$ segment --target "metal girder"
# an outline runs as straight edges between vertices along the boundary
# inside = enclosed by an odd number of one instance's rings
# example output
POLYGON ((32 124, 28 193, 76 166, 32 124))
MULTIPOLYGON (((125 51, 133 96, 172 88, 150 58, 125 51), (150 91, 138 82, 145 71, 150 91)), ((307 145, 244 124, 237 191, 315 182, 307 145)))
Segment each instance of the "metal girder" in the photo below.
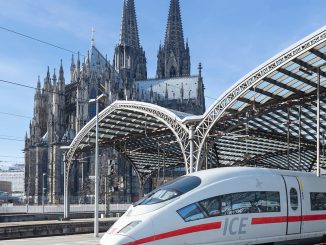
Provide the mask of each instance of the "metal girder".
MULTIPOLYGON (((326 28, 323 29, 300 41, 287 50, 282 52, 258 68, 256 70, 239 81, 220 98, 216 102, 204 116, 197 126, 195 133, 195 144, 197 148, 194 152, 195 154, 197 169, 202 156, 202 151, 210 133, 214 126, 229 108, 238 100, 240 101, 245 92, 259 84, 262 80, 268 82, 274 80, 268 76, 276 71, 281 72, 286 75, 292 77, 310 85, 315 88, 316 84, 308 79, 297 74, 284 69, 283 66, 308 51, 308 52, 326 40, 326 28)), ((292 88, 281 82, 274 82, 275 85, 282 87, 291 91, 302 95, 304 92, 294 88, 292 88)))
POLYGON ((271 98, 272 99, 280 100, 284 99, 284 98, 280 96, 264 90, 256 87, 256 88, 251 87, 249 90, 253 91, 257 93, 265 95, 271 98))
POLYGON ((317 88, 317 84, 308 79, 297 74, 282 68, 279 68, 278 71, 297 80, 300 81, 304 82, 305 84, 309 85, 314 88, 317 88))
POLYGON ((326 55, 318 50, 317 50, 313 48, 310 50, 311 53, 324 60, 325 62, 326 60, 326 55))
POLYGON ((249 99, 242 97, 240 97, 236 100, 243 102, 247 104, 253 104, 254 103, 259 106, 260 105, 262 104, 260 103, 249 99))
POLYGON ((279 87, 300 95, 301 93, 301 95, 306 94, 303 91, 299 90, 288 85, 280 82, 271 78, 267 77, 266 77, 262 80, 267 82, 273 84, 279 87))
MULTIPOLYGON (((294 62, 301 66, 302 67, 306 68, 309 71, 318 72, 318 68, 312 65, 297 58, 296 58, 292 61, 294 62)), ((326 72, 325 72, 321 70, 320 73, 322 76, 326 77, 326 72)))
MULTIPOLYGON (((112 114, 116 115, 118 111, 125 113, 132 112, 139 113, 144 115, 143 120, 145 121, 149 119, 150 123, 157 123, 158 127, 162 125, 171 131, 180 147, 180 152, 183 157, 185 164, 186 169, 189 168, 189 163, 187 166, 187 160, 186 151, 184 145, 188 138, 188 130, 186 126, 182 124, 180 119, 176 115, 170 111, 164 108, 154 105, 146 103, 133 101, 131 102, 121 101, 117 101, 112 104, 101 112, 99 115, 99 125, 103 127, 107 118, 109 119, 112 114), (150 119, 155 117, 155 120, 150 119)), ((73 141, 70 146, 70 148, 66 155, 67 162, 70 170, 74 154, 78 148, 80 143, 84 141, 85 138, 90 137, 92 138, 90 134, 94 132, 95 123, 95 119, 92 119, 78 134, 73 141)), ((132 126, 122 129, 126 132, 125 136, 128 136, 128 134, 135 136, 131 130, 132 126)), ((124 137, 116 137, 116 140, 120 140, 124 137)), ((103 139, 106 140, 107 139, 103 133, 103 139)), ((133 119, 137 120, 138 118, 136 115, 133 119)), ((108 120, 107 125, 110 124, 110 120, 108 120)), ((102 132, 109 129, 104 129, 102 132)), ((129 113, 129 119, 131 118, 129 113)), ((110 128, 110 126, 105 127, 110 128)))

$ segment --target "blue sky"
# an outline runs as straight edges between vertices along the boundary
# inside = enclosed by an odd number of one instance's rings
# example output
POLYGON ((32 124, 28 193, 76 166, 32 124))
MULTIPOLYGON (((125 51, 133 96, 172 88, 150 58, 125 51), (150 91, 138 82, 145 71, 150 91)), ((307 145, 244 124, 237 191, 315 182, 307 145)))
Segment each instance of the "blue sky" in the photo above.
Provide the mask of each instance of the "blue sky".
MULTIPOLYGON (((196 74, 199 61, 203 63, 203 72, 206 89, 206 107, 208 108, 220 94, 248 72, 297 41, 313 32, 326 24, 326 2, 322 0, 180 0, 185 38, 189 39, 192 67, 192 74, 196 74)), ((122 0, 65 0, 12 0, 8 1, 2 0, 0 4, 0 26, 14 30, 66 48, 86 54, 90 44, 91 27, 95 27, 95 44, 102 53, 112 60, 115 45, 119 38, 122 0)), ((51 70, 59 67, 60 59, 63 59, 66 82, 70 82, 69 73, 71 54, 66 52, 13 34, 0 29, 1 43, 0 48, 0 79, 35 86, 39 74, 43 83, 48 64, 51 70)), ((0 82, 0 164, 6 166, 10 164, 23 162, 23 141, 5 140, 1 138, 7 138, 22 140, 29 129, 29 122, 33 113, 33 90, 6 84, 0 82), (28 118, 2 114, 9 113, 22 115, 28 118)), ((141 44, 146 52, 148 72, 149 77, 155 76, 158 49, 160 41, 164 39, 169 4, 169 0, 135 0, 141 44)))

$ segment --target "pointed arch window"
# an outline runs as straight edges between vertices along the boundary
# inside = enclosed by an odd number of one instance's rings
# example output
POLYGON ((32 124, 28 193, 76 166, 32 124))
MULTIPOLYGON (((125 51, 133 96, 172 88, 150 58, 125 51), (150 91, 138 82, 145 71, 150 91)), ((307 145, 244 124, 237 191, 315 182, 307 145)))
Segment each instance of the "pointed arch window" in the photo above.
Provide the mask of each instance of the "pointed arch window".
POLYGON ((171 66, 170 71, 170 77, 176 77, 176 70, 174 66, 171 66))
MULTIPOLYGON (((96 116, 96 103, 89 103, 89 118, 91 119, 96 116)), ((95 87, 92 87, 90 92, 90 96, 89 99, 95 99, 96 97, 96 91, 95 87)))

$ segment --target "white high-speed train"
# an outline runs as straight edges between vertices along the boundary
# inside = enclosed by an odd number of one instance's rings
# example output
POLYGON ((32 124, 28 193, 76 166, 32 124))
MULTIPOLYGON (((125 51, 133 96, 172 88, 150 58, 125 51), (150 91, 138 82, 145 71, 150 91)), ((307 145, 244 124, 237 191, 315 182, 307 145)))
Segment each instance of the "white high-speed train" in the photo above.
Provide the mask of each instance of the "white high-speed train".
POLYGON ((105 233, 101 240, 99 245, 136 245, 140 244, 157 245, 214 244, 218 245, 233 244, 313 244, 319 242, 326 241, 326 177, 317 177, 311 173, 243 167, 236 167, 232 168, 221 168, 202 171, 184 176, 158 188, 136 203, 105 233))

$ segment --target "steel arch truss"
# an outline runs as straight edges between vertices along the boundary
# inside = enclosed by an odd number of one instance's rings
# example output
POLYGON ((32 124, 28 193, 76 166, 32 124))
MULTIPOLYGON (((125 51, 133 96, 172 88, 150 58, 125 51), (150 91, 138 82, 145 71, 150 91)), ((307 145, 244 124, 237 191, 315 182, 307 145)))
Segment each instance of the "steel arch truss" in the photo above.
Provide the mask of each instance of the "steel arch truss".
MULTIPOLYGON (((316 108, 315 104, 317 83, 317 67, 326 61, 326 26, 311 35, 300 41, 271 59, 241 79, 224 94, 216 102, 201 118, 188 118, 183 121, 191 125, 193 119, 197 119, 198 123, 195 130, 194 145, 195 171, 200 170, 206 154, 206 144, 219 147, 227 135, 239 130, 243 132, 248 128, 258 133, 262 131, 268 134, 281 135, 286 142, 287 138, 298 137, 298 126, 294 125, 297 120, 295 109, 301 108, 300 120, 302 124, 300 137, 301 141, 307 141, 311 144, 316 138, 314 128, 316 108), (289 128, 287 124, 293 124, 289 128)), ((275 160, 276 155, 284 156, 284 148, 276 154, 277 150, 266 151, 266 159, 259 154, 253 154, 250 158, 257 163, 265 164, 269 163, 275 167, 285 167, 280 165, 282 156, 275 160)), ((321 98, 321 122, 325 121, 326 114, 325 93, 326 89, 325 72, 321 70, 321 92, 324 97, 321 98)), ((243 156, 229 161, 233 164, 237 164, 246 160, 243 156)), ((306 154, 307 160, 315 162, 311 155, 313 151, 310 147, 306 154)), ((326 133, 326 125, 322 124, 322 130, 326 133)), ((286 150, 288 159, 291 154, 286 150)), ((260 145, 258 139, 256 146, 260 145)))
MULTIPOLYGON (((139 177, 143 179, 159 167, 160 157, 164 159, 167 168, 172 166, 183 165, 188 173, 189 166, 186 149, 188 137, 188 130, 186 126, 181 123, 180 117, 186 116, 186 114, 172 111, 152 104, 133 101, 116 101, 99 113, 99 146, 111 146, 124 155, 130 161, 139 177)), ((73 161, 75 155, 88 149, 93 149, 95 145, 95 136, 96 118, 93 118, 78 134, 74 139, 70 146, 69 150, 66 154, 67 170, 69 174, 73 161)))

